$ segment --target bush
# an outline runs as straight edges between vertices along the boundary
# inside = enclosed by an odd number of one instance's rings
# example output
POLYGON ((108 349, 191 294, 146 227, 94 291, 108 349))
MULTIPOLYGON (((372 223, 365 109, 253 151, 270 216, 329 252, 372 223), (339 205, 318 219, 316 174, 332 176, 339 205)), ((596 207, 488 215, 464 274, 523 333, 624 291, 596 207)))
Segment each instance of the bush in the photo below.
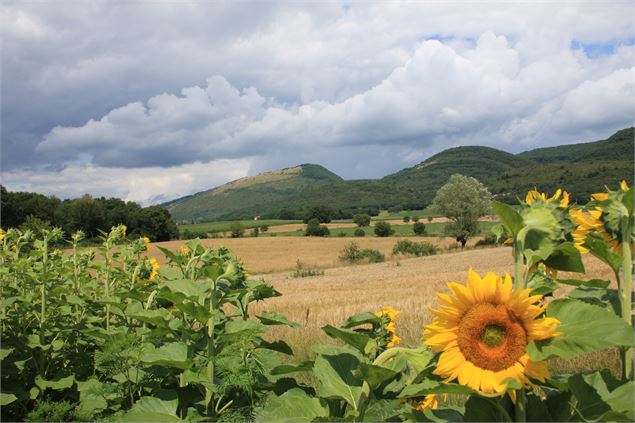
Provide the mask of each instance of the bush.
POLYGON ((408 223, 410 222, 410 218, 409 216, 405 216, 404 218, 403 216, 403 221, 404 223, 408 223))
POLYGON ((260 227, 260 231, 263 232, 263 233, 268 231, 269 230, 269 226, 267 225, 263 225, 260 227))
POLYGON ((252 237, 258 237, 260 232, 259 228, 257 227, 256 227, 252 229, 251 234, 252 237))
POLYGON ((393 248, 393 255, 400 255, 416 256, 418 257, 423 256, 434 255, 439 252, 439 248, 432 244, 427 242, 415 242, 408 240, 399 240, 393 248))
POLYGON ((433 220, 433 216, 428 216, 427 218, 428 222, 432 222, 433 220))
POLYGON ((358 213, 353 216, 353 221, 358 227, 362 227, 369 226, 370 224, 371 218, 368 214, 364 213, 358 213))
POLYGON ((345 232, 341 232, 341 231, 337 233, 337 236, 340 237, 346 237, 346 233, 345 232))
POLYGON ((416 223, 417 222, 418 222, 420 218, 418 217, 420 216, 413 216, 412 221, 416 223))
POLYGON ((424 235, 426 231, 426 229, 425 225, 421 222, 415 222, 413 226, 413 232, 417 235, 424 235))
POLYGON ((236 221, 237 222, 232 222, 230 225, 231 237, 234 238, 238 238, 243 236, 244 230, 243 226, 240 222, 236 221))
POLYGON ((486 246, 496 246, 501 244, 497 241, 497 236, 493 234, 489 234, 491 235, 488 235, 482 239, 478 240, 476 244, 475 243, 475 247, 486 246))
POLYGON ((297 260, 295 269, 293 275, 294 278, 301 278, 313 276, 319 276, 324 275, 324 270, 318 268, 314 266, 310 266, 305 264, 299 260, 297 260))
POLYGON ((357 237, 365 237, 366 234, 364 230, 360 228, 357 228, 354 232, 354 236, 357 237))
POLYGON ((341 261, 345 261, 351 263, 356 263, 364 261, 371 263, 381 262, 385 261, 385 257, 380 251, 373 249, 360 249, 359 244, 352 242, 347 244, 340 253, 339 258, 341 261))
POLYGON ((317 236, 324 237, 330 235, 330 230, 325 225, 320 225, 318 219, 314 218, 307 223, 305 232, 305 236, 317 236))
POLYGON ((380 221, 375 224, 374 232, 376 236, 381 237, 387 237, 393 234, 394 234, 394 230, 392 228, 390 222, 380 221))

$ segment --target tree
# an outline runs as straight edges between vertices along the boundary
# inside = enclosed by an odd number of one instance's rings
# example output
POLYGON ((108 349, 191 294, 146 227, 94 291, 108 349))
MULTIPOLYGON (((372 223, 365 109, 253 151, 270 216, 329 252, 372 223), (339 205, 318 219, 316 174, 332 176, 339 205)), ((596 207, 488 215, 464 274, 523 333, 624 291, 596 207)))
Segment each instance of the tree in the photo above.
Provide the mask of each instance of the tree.
POLYGON ((394 230, 392 228, 390 222, 380 221, 375 224, 374 232, 376 236, 381 237, 387 237, 393 234, 394 234, 394 230))
POLYGON ((305 232, 305 236, 318 236, 322 237, 330 235, 330 230, 325 225, 321 225, 317 218, 312 218, 314 219, 309 220, 305 232))
POLYGON ((317 219, 321 223, 328 223, 332 220, 334 213, 332 209, 327 206, 323 206, 314 206, 309 209, 306 213, 304 217, 304 223, 308 223, 312 219, 317 219))
POLYGON ((405 223, 409 223, 410 221, 410 217, 408 216, 404 216, 403 218, 403 222, 405 223))
POLYGON ((487 188, 476 179, 458 174, 453 174, 448 182, 438 190, 431 207, 432 211, 443 215, 451 221, 444 227, 444 232, 453 237, 464 247, 469 238, 479 233, 478 224, 478 219, 490 212, 491 195, 487 188))
POLYGON ((420 236, 424 234, 426 230, 424 223, 420 222, 415 222, 413 226, 413 231, 416 235, 420 235, 420 236))
POLYGON ((359 227, 365 227, 370 225, 371 218, 368 214, 364 213, 358 213, 353 216, 353 222, 359 227))
POLYGON ((237 221, 235 221, 230 224, 231 237, 234 238, 238 238, 243 236, 244 230, 243 226, 242 226, 241 222, 237 221))

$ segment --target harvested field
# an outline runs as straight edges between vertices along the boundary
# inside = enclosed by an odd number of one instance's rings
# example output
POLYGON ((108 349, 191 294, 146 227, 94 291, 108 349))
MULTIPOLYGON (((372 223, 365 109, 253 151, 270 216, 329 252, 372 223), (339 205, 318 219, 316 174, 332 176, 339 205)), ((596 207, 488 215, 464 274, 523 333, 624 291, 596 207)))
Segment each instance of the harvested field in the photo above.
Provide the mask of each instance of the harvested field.
MULTIPOLYGON (((280 237, 262 237, 258 238, 243 238, 209 239, 202 240, 203 245, 215 247, 224 246, 228 247, 240 258, 251 273, 270 273, 293 269, 298 259, 308 265, 323 268, 341 267, 346 264, 338 261, 338 256, 345 245, 353 241, 357 243, 361 248, 371 248, 379 250, 389 258, 392 252, 392 248, 399 239, 395 238, 352 238, 280 237)), ((175 251, 183 245, 186 241, 171 241, 152 244, 149 254, 157 258, 162 265, 165 256, 155 247, 158 245, 175 251)), ((425 237, 422 241, 430 242, 442 248, 457 244, 450 238, 425 237)), ((479 238, 475 238, 469 241, 468 246, 473 246, 479 238)))
MULTIPOLYGON (((421 338, 423 325, 429 323, 433 317, 427 308, 435 303, 435 291, 447 292, 447 282, 453 281, 465 283, 467 270, 471 267, 481 275, 491 271, 498 274, 514 271, 510 247, 501 247, 466 251, 376 264, 361 265, 327 269, 324 275, 304 278, 293 278, 289 272, 263 275, 264 279, 272 283, 283 295, 260 304, 257 311, 274 310, 301 324, 301 330, 280 327, 270 328, 271 339, 285 339, 301 357, 311 356, 310 346, 316 342, 333 342, 320 329, 327 324, 338 325, 344 322, 348 316, 361 311, 377 311, 388 304, 402 312, 397 318, 397 331, 404 344, 417 344, 421 338)), ((617 353, 613 352, 597 353, 577 359, 573 364, 558 359, 557 365, 567 369, 608 367, 617 372, 617 353)), ((584 260, 587 271, 585 278, 610 278, 606 266, 590 255, 585 255, 584 260)), ((573 274, 561 274, 562 278, 577 277, 573 274)))

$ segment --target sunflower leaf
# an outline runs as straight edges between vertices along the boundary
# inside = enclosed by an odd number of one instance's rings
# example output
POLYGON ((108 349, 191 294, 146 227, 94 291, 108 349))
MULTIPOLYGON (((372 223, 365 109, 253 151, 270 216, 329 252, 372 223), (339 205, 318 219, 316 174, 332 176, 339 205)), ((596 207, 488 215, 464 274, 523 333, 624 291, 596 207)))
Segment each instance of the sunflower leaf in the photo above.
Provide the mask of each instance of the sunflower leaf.
POLYGON ((597 305, 593 305, 579 300, 567 299, 553 301, 547 309, 547 315, 560 321, 557 330, 563 334, 543 341, 533 341, 528 344, 528 353, 530 358, 535 361, 539 361, 555 357, 570 359, 582 354, 617 346, 635 346, 635 337, 631 327, 612 311, 597 305))
POLYGON ((619 255, 612 252, 610 247, 605 240, 596 234, 592 233, 586 237, 583 247, 587 248, 593 255, 609 265, 614 272, 618 274, 622 261, 619 255))
POLYGON ((515 237, 523 226, 523 220, 520 214, 514 209, 510 206, 506 204, 496 201, 492 201, 492 208, 496 213, 507 230, 511 233, 512 237, 515 237))

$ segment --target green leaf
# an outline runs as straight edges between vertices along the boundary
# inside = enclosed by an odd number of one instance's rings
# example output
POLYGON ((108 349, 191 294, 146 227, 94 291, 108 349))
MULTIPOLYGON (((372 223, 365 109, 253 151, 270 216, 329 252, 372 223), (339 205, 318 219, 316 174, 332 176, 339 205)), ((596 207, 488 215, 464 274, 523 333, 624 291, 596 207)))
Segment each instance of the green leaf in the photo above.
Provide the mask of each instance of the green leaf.
POLYGON ((264 325, 285 325, 294 328, 298 328, 301 326, 297 323, 289 320, 284 316, 275 312, 270 311, 266 311, 261 314, 256 316, 264 325))
POLYGON ((613 252, 611 248, 603 238, 594 233, 590 233, 586 238, 583 247, 587 248, 595 256, 610 266, 614 273, 618 273, 621 265, 622 260, 620 255, 613 252))
POLYGON ((344 400, 351 406, 353 410, 358 410, 360 399, 362 392, 362 379, 355 376, 354 372, 360 366, 360 360, 355 355, 347 353, 343 353, 335 355, 319 355, 316 359, 314 364, 313 371, 319 382, 318 387, 318 392, 321 397, 332 399, 340 399, 344 400))
POLYGON ((0 360, 4 360, 5 359, 9 356, 14 349, 12 348, 4 348, 0 349, 0 360))
POLYGON ((190 368, 192 364, 191 357, 188 347, 184 342, 174 342, 162 346, 156 349, 155 350, 153 344, 145 344, 144 349, 144 353, 142 357, 142 362, 153 365, 173 367, 181 369, 186 369, 190 368))
POLYGON ((558 279, 558 283, 564 284, 581 287, 582 286, 594 288, 607 288, 610 284, 610 280, 596 279, 587 280, 569 279, 558 279))
POLYGON ((577 374, 569 377, 569 386, 578 403, 576 408, 580 417, 586 421, 593 421, 602 420, 607 421, 623 420, 632 421, 634 417, 633 404, 633 398, 635 394, 634 386, 634 382, 630 381, 616 387, 619 382, 614 379, 607 371, 601 371, 586 375, 577 374))
POLYGON ((346 322, 341 326, 344 328, 350 328, 366 324, 371 324, 375 325, 381 323, 381 318, 370 312, 363 312, 352 315, 348 318, 346 322))
POLYGON ((171 291, 176 293, 180 293, 191 299, 196 299, 201 296, 205 296, 211 289, 211 287, 209 283, 202 282, 198 281, 194 281, 186 279, 179 280, 164 280, 163 286, 167 287, 171 291))
POLYGON ((226 323, 225 328, 225 333, 228 335, 242 335, 248 333, 254 335, 260 334, 265 332, 267 330, 263 324, 250 320, 233 320, 226 323))
POLYGON ((172 399, 166 400, 154 397, 144 396, 137 402, 133 406, 124 416, 124 421, 161 422, 177 422, 184 421, 177 414, 178 400, 175 393, 172 399))
POLYGON ((578 299, 589 303, 598 305, 607 308, 611 308, 618 316, 621 312, 621 305, 618 291, 615 289, 591 288, 587 287, 581 287, 571 291, 569 294, 570 298, 578 299))
POLYGON ((396 399, 381 399, 379 400, 375 400, 370 403, 365 412, 363 421, 368 422, 398 421, 400 420, 396 417, 401 413, 409 411, 410 406, 396 399))
POLYGON ((528 422, 548 422, 555 421, 549 412, 547 405, 547 403, 543 401, 537 396, 530 391, 527 392, 526 413, 526 418, 528 422))
POLYGON ((270 397, 266 403, 264 408, 259 414, 256 420, 264 422, 291 423, 299 422, 328 421, 330 416, 328 407, 321 402, 318 398, 313 398, 301 389, 295 388, 284 393, 283 395, 270 397))
POLYGON ((502 223, 510 234, 514 237, 517 235, 523 226, 523 219, 519 213, 509 205, 495 201, 492 201, 492 208, 498 216, 502 223))
POLYGON ((215 314, 220 314, 216 309, 214 313, 210 313, 209 308, 200 304, 189 301, 184 302, 176 302, 175 304, 177 309, 188 316, 192 317, 199 322, 203 324, 207 324, 208 320, 215 314))
POLYGON ((337 328, 330 325, 327 325, 321 328, 326 334, 333 338, 339 339, 343 341, 347 344, 359 350, 362 354, 372 352, 367 350, 372 339, 368 335, 354 331, 354 330, 343 328, 337 328))
POLYGON ((556 300, 549 304, 546 315, 560 320, 557 330, 564 334, 542 341, 533 341, 528 344, 528 354, 532 360, 539 361, 554 357, 570 359, 582 354, 617 346, 635 346, 635 338, 632 328, 613 312, 604 308, 577 300, 556 300))
POLYGON ((280 340, 275 341, 270 343, 270 342, 264 340, 260 340, 257 347, 261 348, 279 352, 285 354, 289 355, 293 355, 293 351, 291 347, 284 341, 280 340))
MULTIPOLYGON (((501 422, 508 421, 505 416, 493 402, 494 401, 500 401, 497 399, 488 399, 475 395, 471 395, 465 404, 464 420, 470 422, 501 422)), ((505 408, 502 403, 501 407, 505 408)))
POLYGON ((441 383, 430 380, 425 380, 416 384, 411 384, 405 387, 398 397, 402 398, 419 397, 431 394, 466 394, 468 395, 477 393, 476 391, 464 385, 449 383, 441 383))
POLYGON ((36 376, 35 381, 36 385, 43 391, 48 388, 55 390, 63 390, 72 387, 75 381, 75 375, 71 375, 66 377, 55 380, 45 380, 39 376, 36 376))
POLYGON ((570 401, 572 395, 570 391, 565 391, 563 392, 558 392, 551 394, 551 393, 547 396, 546 403, 549 413, 552 417, 553 421, 569 421, 571 414, 571 406, 570 401))
POLYGON ((5 406, 17 400, 17 398, 14 394, 0 393, 0 406, 5 406))
POLYGON ((566 242, 557 246, 551 254, 544 262, 548 266, 551 268, 563 271, 582 273, 585 271, 580 252, 572 243, 566 242))
POLYGON ((314 362, 312 361, 305 361, 298 365, 281 365, 276 367, 272 369, 270 373, 273 375, 281 375, 296 372, 301 372, 308 371, 312 370, 314 362))
POLYGON ((376 389, 380 385, 396 377, 399 373, 393 370, 383 367, 371 364, 361 363, 357 373, 364 381, 366 381, 372 390, 376 389))

